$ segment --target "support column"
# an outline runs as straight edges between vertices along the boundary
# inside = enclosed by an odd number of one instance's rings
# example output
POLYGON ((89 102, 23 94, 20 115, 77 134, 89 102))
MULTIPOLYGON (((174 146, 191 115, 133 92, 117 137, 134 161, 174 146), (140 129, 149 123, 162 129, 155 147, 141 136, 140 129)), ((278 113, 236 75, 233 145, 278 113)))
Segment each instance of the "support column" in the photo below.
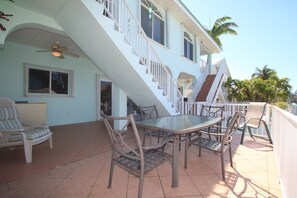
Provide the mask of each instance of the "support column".
MULTIPOLYGON (((113 99, 112 104, 112 115, 115 116, 123 117, 127 116, 127 95, 119 88, 115 85, 113 83, 112 92, 113 99)), ((114 124, 114 128, 117 129, 122 129, 122 128, 126 122, 115 122, 114 124)))

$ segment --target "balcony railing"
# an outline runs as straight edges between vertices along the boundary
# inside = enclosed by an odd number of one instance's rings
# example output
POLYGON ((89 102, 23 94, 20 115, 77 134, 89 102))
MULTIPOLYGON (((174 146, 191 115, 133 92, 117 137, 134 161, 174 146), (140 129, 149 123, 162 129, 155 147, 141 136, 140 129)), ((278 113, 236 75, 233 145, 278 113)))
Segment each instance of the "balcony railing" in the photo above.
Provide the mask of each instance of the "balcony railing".
MULTIPOLYGON (((297 154, 297 116, 294 115, 277 107, 272 105, 268 105, 265 112, 265 116, 262 117, 268 123, 272 137, 273 141, 273 149, 275 154, 275 158, 278 170, 279 179, 284 197, 292 198, 297 196, 296 180, 297 176, 297 154)), ((246 110, 248 103, 243 103, 239 104, 235 103, 215 103, 215 105, 225 105, 224 120, 222 125, 225 126, 227 120, 229 116, 234 114, 237 111, 241 112, 246 110)), ((199 115, 201 110, 201 106, 205 103, 198 102, 192 103, 185 102, 183 114, 192 114, 199 115)), ((253 133, 257 133, 259 135, 266 136, 265 128, 261 126, 258 130, 252 130, 253 133)))
POLYGON ((183 97, 176 84, 169 72, 151 45, 150 40, 145 33, 142 27, 137 18, 130 9, 125 0, 95 0, 105 6, 103 14, 111 19, 115 21, 115 30, 121 32, 125 37, 126 41, 130 44, 133 49, 134 53, 139 57, 139 62, 147 67, 147 73, 151 74, 154 81, 158 82, 158 87, 163 90, 164 95, 166 95, 168 101, 172 102, 173 106, 177 112, 183 111, 180 108, 183 101, 183 97))

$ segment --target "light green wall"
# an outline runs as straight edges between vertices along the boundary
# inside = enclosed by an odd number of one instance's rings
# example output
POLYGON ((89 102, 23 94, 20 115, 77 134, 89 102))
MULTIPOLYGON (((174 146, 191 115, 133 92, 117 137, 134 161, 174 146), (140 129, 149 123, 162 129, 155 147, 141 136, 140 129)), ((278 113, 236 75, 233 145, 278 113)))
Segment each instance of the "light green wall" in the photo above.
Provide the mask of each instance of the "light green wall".
POLYGON ((87 58, 81 58, 77 59, 67 56, 63 60, 52 56, 48 53, 37 53, 36 51, 41 49, 10 42, 6 42, 4 49, 0 50, 0 96, 8 97, 14 100, 27 101, 44 101, 48 103, 48 119, 49 125, 57 125, 92 121, 96 120, 96 74, 102 74, 98 68, 87 58), (73 97, 24 97, 24 63, 28 63, 37 65, 53 67, 70 70, 74 70, 74 84, 73 97))

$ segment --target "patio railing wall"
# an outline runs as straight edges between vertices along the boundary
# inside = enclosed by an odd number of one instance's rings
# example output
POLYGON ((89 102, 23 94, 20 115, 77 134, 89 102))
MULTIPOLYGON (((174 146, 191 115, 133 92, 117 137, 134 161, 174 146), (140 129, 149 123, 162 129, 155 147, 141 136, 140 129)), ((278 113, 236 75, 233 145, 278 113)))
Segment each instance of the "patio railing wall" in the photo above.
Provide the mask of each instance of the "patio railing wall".
POLYGON ((274 144, 273 144, 276 161, 279 173, 280 182, 282 190, 284 197, 290 198, 297 197, 296 179, 297 177, 297 121, 297 117, 292 114, 277 107, 272 106, 271 129, 273 133, 274 144))
MULTIPOLYGON (((284 197, 291 198, 297 197, 296 179, 297 177, 297 124, 297 117, 291 113, 272 105, 268 105, 263 119, 265 119, 269 126, 273 141, 273 148, 277 165, 279 176, 281 186, 284 197)), ((225 111, 224 113, 225 119, 223 122, 223 126, 226 126, 226 121, 230 115, 233 115, 236 111, 243 112, 246 110, 248 103, 216 103, 212 105, 225 105, 225 111)), ((206 104, 199 102, 194 103, 184 102, 184 109, 183 113, 188 114, 199 115, 200 113, 202 104, 206 104)), ((257 130, 252 130, 259 135, 267 136, 266 135, 265 127, 261 127, 257 130)))
MULTIPOLYGON (((226 125, 228 118, 236 112, 240 112, 242 113, 246 112, 246 109, 248 105, 248 103, 215 103, 210 105, 214 105, 219 106, 225 105, 224 120, 222 125, 225 126, 227 126, 226 125)), ((204 102, 196 102, 192 103, 188 102, 185 102, 184 105, 183 111, 182 113, 184 114, 199 115, 201 110, 202 104, 208 104, 204 102)), ((263 136, 267 136, 266 135, 265 127, 261 125, 259 129, 251 129, 254 134, 255 134, 263 136)), ((267 123, 270 123, 269 108, 269 104, 268 107, 266 110, 264 118, 267 123)), ((242 120, 241 120, 242 122, 244 121, 242 120)))

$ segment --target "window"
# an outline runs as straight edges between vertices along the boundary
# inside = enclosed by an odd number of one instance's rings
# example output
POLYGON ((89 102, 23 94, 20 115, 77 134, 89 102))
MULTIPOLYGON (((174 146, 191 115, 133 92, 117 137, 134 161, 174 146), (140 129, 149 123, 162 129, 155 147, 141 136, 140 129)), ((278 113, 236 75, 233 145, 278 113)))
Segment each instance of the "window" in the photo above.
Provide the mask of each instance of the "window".
POLYGON ((25 96, 36 95, 41 96, 39 95, 52 96, 72 96, 73 71, 53 68, 27 64, 25 64, 25 96))
POLYGON ((184 32, 184 56, 189 59, 193 61, 193 43, 192 39, 188 33, 186 32, 184 32))
POLYGON ((146 0, 142 0, 141 7, 141 24, 144 31, 148 37, 163 45, 164 45, 164 20, 160 12, 155 5, 153 5, 150 1, 146 0))

